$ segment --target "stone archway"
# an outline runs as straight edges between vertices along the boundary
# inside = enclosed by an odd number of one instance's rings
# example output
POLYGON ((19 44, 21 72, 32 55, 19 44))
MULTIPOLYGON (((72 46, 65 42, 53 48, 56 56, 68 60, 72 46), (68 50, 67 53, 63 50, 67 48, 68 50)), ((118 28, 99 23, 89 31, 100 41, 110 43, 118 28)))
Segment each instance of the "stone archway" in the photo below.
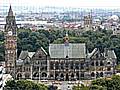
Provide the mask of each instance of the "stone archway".
POLYGON ((77 72, 76 75, 76 79, 79 80, 79 72, 77 72))
POLYGON ((41 77, 47 77, 47 73, 45 72, 44 71, 41 75, 41 77))
POLYGON ((100 61, 100 66, 104 66, 104 62, 102 61, 100 61))
POLYGON ((100 75, 100 77, 103 77, 103 72, 101 72, 100 75))
POLYGON ((46 79, 47 77, 47 73, 46 72, 42 72, 41 75, 41 79, 46 79))
POLYGON ((69 74, 67 73, 66 72, 65 81, 69 81, 69 74))
POLYGON ((71 80, 74 80, 74 73, 71 73, 71 80))
POLYGON ((99 74, 100 73, 96 72, 96 78, 99 78, 99 74))
POLYGON ((35 79, 39 79, 39 72, 34 72, 32 78, 35 79))
POLYGON ((29 73, 25 73, 25 78, 28 79, 30 78, 30 74, 29 73))
POLYGON ((95 73, 93 71, 91 74, 91 77, 95 77, 95 73))
POLYGON ((21 79, 22 78, 22 74, 20 73, 17 74, 17 79, 21 79))
POLYGON ((65 74, 61 73, 60 78, 60 80, 64 80, 64 75, 65 74))
POLYGON ((51 74, 50 72, 49 77, 52 81, 54 78, 54 74, 52 73, 51 74))
POLYGON ((59 78, 59 74, 57 73, 55 73, 55 80, 58 80, 59 78))

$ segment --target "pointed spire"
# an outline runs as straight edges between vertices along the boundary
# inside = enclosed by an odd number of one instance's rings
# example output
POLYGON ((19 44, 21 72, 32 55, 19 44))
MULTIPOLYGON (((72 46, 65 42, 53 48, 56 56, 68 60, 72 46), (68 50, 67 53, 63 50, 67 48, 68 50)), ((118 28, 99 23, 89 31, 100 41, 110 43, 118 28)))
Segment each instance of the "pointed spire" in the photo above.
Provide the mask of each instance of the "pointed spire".
POLYGON ((13 16, 13 13, 11 5, 10 4, 9 13, 8 11, 8 16, 13 16))

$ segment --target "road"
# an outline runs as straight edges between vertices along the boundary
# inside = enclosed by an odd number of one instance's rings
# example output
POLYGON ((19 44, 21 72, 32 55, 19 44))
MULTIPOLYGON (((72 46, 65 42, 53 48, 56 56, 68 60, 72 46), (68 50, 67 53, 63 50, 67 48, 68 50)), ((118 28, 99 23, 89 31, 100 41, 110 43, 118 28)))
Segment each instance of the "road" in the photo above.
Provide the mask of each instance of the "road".
POLYGON ((67 81, 63 81, 61 86, 61 90, 68 90, 68 82, 67 81))

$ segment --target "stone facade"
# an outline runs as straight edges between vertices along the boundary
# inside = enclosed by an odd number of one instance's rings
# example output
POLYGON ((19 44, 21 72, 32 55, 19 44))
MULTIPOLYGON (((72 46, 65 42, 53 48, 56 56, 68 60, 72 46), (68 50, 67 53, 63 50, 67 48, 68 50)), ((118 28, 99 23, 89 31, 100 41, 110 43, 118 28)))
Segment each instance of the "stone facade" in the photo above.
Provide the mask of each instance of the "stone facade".
POLYGON ((15 19, 15 15, 14 17, 13 12, 11 7, 11 5, 8 13, 8 16, 6 18, 5 30, 4 33, 5 39, 4 44, 5 42, 5 59, 6 69, 7 73, 10 73, 13 77, 15 74, 15 62, 17 58, 17 31, 16 33, 17 27, 15 19))
MULTIPOLYGON (((69 57, 70 53, 67 57, 61 58, 59 55, 56 59, 56 56, 50 56, 53 54, 48 55, 43 48, 40 48, 39 50, 32 55, 33 54, 28 54, 32 52, 28 52, 26 57, 23 61, 23 63, 21 63, 21 67, 22 69, 20 69, 16 72, 20 72, 17 74, 21 74, 20 77, 17 76, 17 78, 20 78, 39 80, 51 80, 68 81, 80 80, 87 79, 93 79, 101 77, 109 77, 115 73, 116 57, 116 56, 113 50, 103 50, 105 51, 101 53, 99 49, 95 48, 92 53, 86 54, 85 52, 85 57, 82 57, 83 55, 79 59, 77 56, 73 58, 69 57), (29 61, 30 60, 28 65, 25 64, 25 60, 26 61, 28 57, 30 57, 29 61), (28 73, 29 77, 25 76, 26 73, 27 75, 28 73), (25 68, 30 68, 28 69, 24 69, 25 68), (24 71, 24 70, 28 70, 29 71, 24 71), (21 70, 23 71, 18 71, 21 70), (30 55, 32 56, 29 56, 30 55)), ((55 52, 54 49, 51 53, 55 52)), ((60 48, 60 47, 61 46, 57 47, 60 48)), ((79 52, 78 52, 79 54, 81 53, 79 52)), ((22 51, 21 54, 23 53, 22 51)), ((51 48, 53 48, 52 46, 51 48)), ((50 51, 48 52, 50 53, 50 51)), ((57 56, 57 53, 56 54, 57 56)))
MULTIPOLYGON (((100 49, 96 48, 90 53, 85 52, 87 51, 85 43, 69 43, 69 38, 67 33, 65 39, 64 37, 65 43, 61 44, 50 44, 49 47, 49 53, 48 53, 41 47, 35 52, 23 51, 22 50, 18 59, 17 58, 17 33, 16 31, 17 27, 15 22, 15 18, 12 11, 11 6, 10 7, 9 12, 7 18, 6 16, 5 35, 5 57, 6 67, 7 73, 13 74, 18 79, 24 79, 43 80, 51 80, 68 81, 72 81, 84 79, 93 79, 101 77, 109 77, 113 74, 115 73, 116 57, 116 56, 113 50, 104 49, 102 52, 100 49)), ((92 22, 90 20, 88 24, 92 22)))
POLYGON ((48 55, 45 50, 41 47, 40 49, 39 49, 35 52, 22 51, 19 57, 19 60, 18 58, 16 65, 17 63, 16 72, 17 74, 16 75, 17 79, 23 78, 24 79, 32 79, 36 80, 41 79, 41 80, 43 79, 47 79, 48 73, 48 55))
POLYGON ((93 21, 92 20, 92 16, 89 14, 88 16, 84 16, 84 26, 86 30, 92 30, 92 25, 93 21))

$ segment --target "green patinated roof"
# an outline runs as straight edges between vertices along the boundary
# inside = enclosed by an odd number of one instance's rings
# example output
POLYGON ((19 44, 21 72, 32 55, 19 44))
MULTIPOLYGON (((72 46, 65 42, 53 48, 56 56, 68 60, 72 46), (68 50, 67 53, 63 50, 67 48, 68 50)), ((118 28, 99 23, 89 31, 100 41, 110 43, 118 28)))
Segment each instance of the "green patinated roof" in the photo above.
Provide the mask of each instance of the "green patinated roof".
POLYGON ((49 50, 50 58, 66 58, 67 55, 68 57, 69 58, 85 58, 86 56, 86 51, 85 44, 83 43, 75 44, 69 43, 69 45, 61 44, 50 44, 49 46, 49 50))

